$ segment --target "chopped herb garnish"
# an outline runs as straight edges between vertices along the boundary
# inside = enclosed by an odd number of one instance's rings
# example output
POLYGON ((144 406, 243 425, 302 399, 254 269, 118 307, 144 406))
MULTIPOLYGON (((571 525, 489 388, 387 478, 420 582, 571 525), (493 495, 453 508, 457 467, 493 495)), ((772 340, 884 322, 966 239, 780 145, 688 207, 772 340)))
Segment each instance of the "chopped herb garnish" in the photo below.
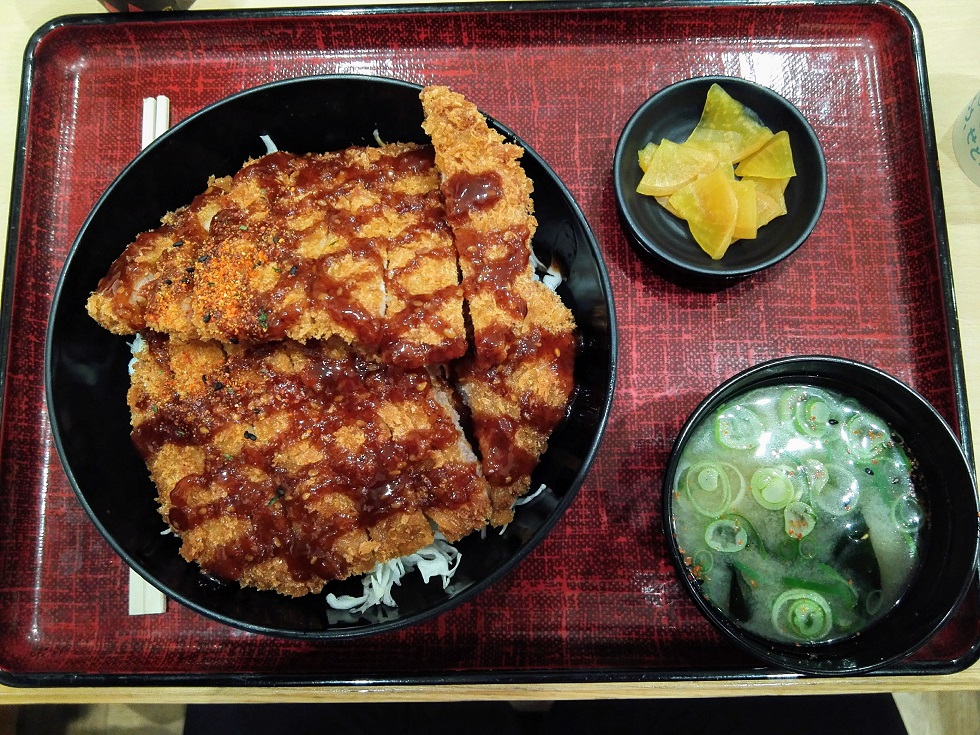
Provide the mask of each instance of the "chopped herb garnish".
POLYGON ((247 231, 248 229, 248 225, 244 224, 243 224, 239 226, 239 229, 242 231, 247 231))
POLYGON ((258 321, 263 330, 268 328, 268 313, 264 310, 259 312, 258 317, 258 321))

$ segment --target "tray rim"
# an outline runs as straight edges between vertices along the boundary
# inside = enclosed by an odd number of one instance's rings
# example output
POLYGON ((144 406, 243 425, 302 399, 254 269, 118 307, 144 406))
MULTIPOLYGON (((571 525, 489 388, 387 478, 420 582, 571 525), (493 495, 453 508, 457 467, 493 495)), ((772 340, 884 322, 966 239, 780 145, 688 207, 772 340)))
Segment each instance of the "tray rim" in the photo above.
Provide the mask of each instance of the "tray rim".
MULTIPOLYGON (((3 420, 20 227, 25 178, 29 111, 38 48, 51 34, 64 28, 154 22, 203 22, 286 18, 461 14, 527 13, 562 10, 676 10, 718 7, 880 6, 894 12, 909 26, 926 160, 926 167, 946 323, 947 343, 960 442, 971 469, 976 473, 948 235, 922 29, 914 14, 898 0, 682 0, 662 9, 640 0, 530 0, 525 2, 486 0, 474 2, 344 5, 314 8, 148 12, 137 15, 88 13, 63 15, 42 24, 29 40, 24 50, 16 129, 16 141, 0 302, 0 429, 3 420)), ((377 672, 345 677, 259 673, 131 673, 15 672, 0 667, 0 685, 13 687, 178 686, 311 686, 334 687, 478 685, 483 684, 580 684, 713 681, 785 681, 839 678, 853 680, 890 676, 948 675, 961 671, 980 660, 980 637, 966 653, 949 661, 913 662, 901 661, 865 674, 831 677, 801 675, 762 666, 695 671, 672 668, 585 668, 572 671, 518 670, 447 671, 435 674, 392 676, 377 672)))

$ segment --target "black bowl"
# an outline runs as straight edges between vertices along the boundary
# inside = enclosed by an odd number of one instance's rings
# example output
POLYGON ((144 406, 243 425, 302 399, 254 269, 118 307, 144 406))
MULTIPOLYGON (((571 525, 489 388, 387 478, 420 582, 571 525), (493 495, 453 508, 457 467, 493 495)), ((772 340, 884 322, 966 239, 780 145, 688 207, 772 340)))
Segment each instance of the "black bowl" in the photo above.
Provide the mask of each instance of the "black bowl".
POLYGON ((797 356, 770 361, 745 370, 719 386, 694 410, 678 435, 665 471, 663 505, 667 544, 687 592, 710 622, 741 647, 775 667, 816 675, 835 675, 867 672, 906 657, 926 642, 954 612, 976 577, 978 545, 978 501, 973 471, 959 441, 945 421, 922 396, 897 379, 876 368, 841 358, 821 356, 797 356), (917 490, 925 508, 926 521, 920 545, 920 559, 909 586, 894 607, 859 633, 832 641, 808 643, 782 642, 748 631, 705 597, 701 584, 678 549, 674 511, 674 482, 680 455, 700 424, 722 405, 755 388, 790 384, 822 387, 852 397, 886 421, 903 440, 908 454, 917 465, 914 476, 917 490))
POLYGON ((667 278, 691 287, 710 289, 730 285, 779 262, 799 248, 813 230, 823 209, 827 185, 826 165, 821 146, 812 127, 796 107, 772 90, 756 83, 735 77, 707 76, 680 81, 659 91, 640 106, 627 123, 619 139, 614 157, 613 178, 616 199, 624 231, 634 248, 667 278), (789 134, 797 175, 790 182, 785 193, 787 213, 760 228, 756 239, 733 244, 720 260, 712 260, 695 241, 686 222, 671 214, 653 198, 636 192, 642 173, 637 160, 637 152, 649 142, 659 143, 665 138, 678 143, 685 141, 700 119, 709 87, 715 83, 755 113, 774 133, 784 129, 789 134))
MULTIPOLYGON (((259 135, 268 134, 281 150, 312 153, 374 143, 376 134, 386 141, 425 142, 418 86, 395 80, 356 76, 322 76, 274 83, 236 94, 189 117, 154 142, 125 169, 96 204, 71 249, 55 295, 48 328, 45 361, 47 400, 56 445, 69 479, 83 506, 115 551, 148 580, 172 598, 216 620, 254 632, 312 638, 354 636, 390 630, 426 619, 468 600, 512 569, 546 534, 573 499, 590 466, 606 424, 614 387, 616 331, 611 287, 597 243, 573 197, 547 164, 507 129, 490 121, 504 136, 526 147, 523 166, 535 185, 535 206, 539 226, 532 246, 545 263, 554 255, 567 266, 567 277, 558 292, 577 318, 582 346, 575 373, 575 390, 567 419, 557 427, 532 481, 549 489, 518 509, 515 519, 502 534, 473 535, 457 544, 464 558, 448 590, 435 583, 424 585, 417 574, 409 575, 396 590, 397 608, 378 608, 361 616, 329 610, 321 594, 298 599, 214 582, 180 557, 176 537, 165 535, 146 468, 131 443, 127 404, 129 340, 109 334, 86 315, 85 300, 114 260, 138 232, 156 227, 162 214, 186 203, 205 188, 209 176, 235 173, 247 158, 266 152, 259 135)), ((329 584, 326 592, 360 594, 360 580, 329 584)))

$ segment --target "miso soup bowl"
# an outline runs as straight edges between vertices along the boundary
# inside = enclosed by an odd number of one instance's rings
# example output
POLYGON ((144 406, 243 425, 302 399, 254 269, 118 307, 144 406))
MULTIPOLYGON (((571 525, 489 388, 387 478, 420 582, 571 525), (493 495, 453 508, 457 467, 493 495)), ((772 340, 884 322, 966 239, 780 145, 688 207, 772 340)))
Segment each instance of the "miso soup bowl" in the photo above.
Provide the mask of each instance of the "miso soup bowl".
POLYGON ((836 675, 865 673, 901 660, 925 644, 954 613, 977 576, 978 530, 978 499, 973 470, 957 435, 928 400, 903 382, 875 367, 841 358, 822 356, 794 356, 766 362, 745 370, 720 385, 697 406, 680 431, 666 467, 663 491, 664 523, 669 550, 686 591, 707 619, 734 643, 775 668, 811 675, 836 675), (720 407, 759 387, 800 384, 829 390, 853 398, 888 424, 914 464, 913 483, 924 510, 917 562, 908 587, 893 606, 857 633, 823 642, 790 642, 762 636, 746 629, 707 598, 686 552, 678 549, 675 483, 681 455, 700 425, 720 407))

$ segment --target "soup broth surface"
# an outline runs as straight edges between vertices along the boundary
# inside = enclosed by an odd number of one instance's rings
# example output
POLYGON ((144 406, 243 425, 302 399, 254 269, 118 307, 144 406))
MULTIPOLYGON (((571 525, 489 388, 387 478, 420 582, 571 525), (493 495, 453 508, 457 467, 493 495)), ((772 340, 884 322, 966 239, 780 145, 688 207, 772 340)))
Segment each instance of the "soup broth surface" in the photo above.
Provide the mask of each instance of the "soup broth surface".
POLYGON ((926 520, 923 505, 915 486, 913 464, 900 439, 883 420, 854 399, 832 390, 804 385, 776 385, 751 390, 726 403, 695 428, 680 458, 673 484, 673 524, 679 550, 706 597, 728 617, 747 630, 772 640, 811 643, 834 640, 858 633, 889 610, 909 586, 918 559, 926 520))

